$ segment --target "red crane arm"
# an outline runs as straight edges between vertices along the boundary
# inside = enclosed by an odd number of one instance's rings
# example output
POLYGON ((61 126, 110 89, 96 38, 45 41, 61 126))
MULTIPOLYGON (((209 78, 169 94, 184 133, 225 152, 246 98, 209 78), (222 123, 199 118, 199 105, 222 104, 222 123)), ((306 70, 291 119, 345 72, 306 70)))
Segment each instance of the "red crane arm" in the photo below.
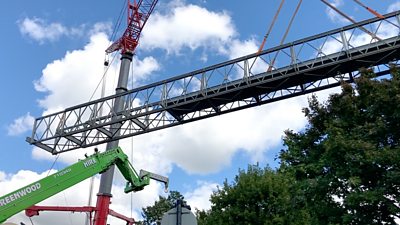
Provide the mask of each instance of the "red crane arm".
POLYGON ((128 0, 127 13, 127 27, 123 34, 121 38, 119 39, 106 49, 106 53, 111 53, 120 50, 124 53, 125 52, 129 52, 133 53, 135 50, 138 44, 141 32, 147 21, 154 9, 158 1, 159 0, 143 0, 135 1, 128 0))

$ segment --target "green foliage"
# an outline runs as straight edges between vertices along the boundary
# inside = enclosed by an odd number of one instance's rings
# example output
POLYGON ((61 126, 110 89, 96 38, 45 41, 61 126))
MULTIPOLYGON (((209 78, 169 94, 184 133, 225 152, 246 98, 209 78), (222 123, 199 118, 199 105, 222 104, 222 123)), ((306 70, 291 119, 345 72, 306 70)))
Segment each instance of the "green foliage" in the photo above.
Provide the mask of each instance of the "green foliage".
POLYGON ((209 212, 197 212, 199 225, 206 224, 212 225, 227 224, 261 225, 278 224, 310 224, 308 212, 302 209, 296 209, 294 205, 292 193, 293 192, 291 184, 295 181, 267 167, 263 169, 257 165, 253 165, 248 167, 247 171, 243 170, 239 170, 239 174, 235 178, 234 182, 230 184, 225 180, 223 187, 219 188, 211 197, 212 207, 209 212))
POLYGON ((183 199, 184 197, 177 191, 170 191, 170 192, 167 198, 163 197, 164 196, 159 196, 159 200, 155 202, 153 206, 149 206, 141 209, 143 210, 142 215, 145 220, 141 222, 141 224, 146 225, 151 225, 155 224, 160 225, 163 214, 175 206, 176 201, 179 199, 183 199))
POLYGON ((280 157, 282 164, 281 169, 294 176, 304 191, 304 202, 315 214, 319 224, 394 224, 394 218, 400 216, 400 146, 400 89, 399 74, 394 70, 392 79, 370 80, 371 74, 356 80, 354 88, 351 84, 342 84, 342 94, 332 95, 326 104, 320 104, 315 96, 310 99, 308 109, 303 110, 310 124, 304 132, 298 133, 287 131, 284 140, 287 149, 281 152, 280 157))

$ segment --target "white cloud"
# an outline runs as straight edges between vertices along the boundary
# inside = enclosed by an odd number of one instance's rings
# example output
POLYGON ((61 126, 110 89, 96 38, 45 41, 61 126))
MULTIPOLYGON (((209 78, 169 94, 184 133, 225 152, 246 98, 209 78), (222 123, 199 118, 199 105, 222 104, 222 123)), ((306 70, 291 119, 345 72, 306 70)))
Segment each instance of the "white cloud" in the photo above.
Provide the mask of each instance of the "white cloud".
MULTIPOLYGON (((104 49, 108 46, 109 41, 104 33, 98 33, 91 36, 90 41, 83 49, 67 52, 64 58, 49 63, 43 71, 40 79, 35 82, 35 88, 37 91, 49 93, 44 99, 39 100, 40 106, 44 108, 47 113, 57 111, 76 104, 88 101, 91 95, 91 91, 95 90, 98 83, 101 79, 103 74, 104 49), (72 87, 74 91, 70 91, 72 87)), ((110 74, 115 74, 116 66, 112 66, 110 69, 110 74)), ((107 91, 110 93, 111 89, 107 91)))
POLYGON ((57 40, 63 36, 79 36, 83 34, 83 27, 73 27, 69 28, 65 26, 60 23, 55 22, 49 23, 42 19, 34 17, 36 18, 25 18, 17 23, 22 34, 27 36, 40 43, 44 43, 46 41, 53 41, 57 40))
MULTIPOLYGON (((251 38, 246 40, 242 41, 236 39, 232 40, 230 44, 226 47, 221 47, 219 51, 224 55, 226 55, 229 59, 233 59, 241 57, 247 55, 252 54, 257 52, 259 47, 257 41, 253 38, 251 38)), ((257 57, 248 60, 251 67, 252 74, 256 74, 264 72, 269 68, 268 64, 264 61, 257 57)), ((237 67, 236 66, 237 71, 233 79, 238 79, 243 78, 243 72, 242 68, 245 68, 244 63, 238 63, 241 68, 237 67)))
POLYGON ((0 171, 0 182, 4 180, 6 178, 6 174, 2 171, 0 171))
POLYGON ((34 123, 35 118, 31 116, 29 112, 27 114, 18 118, 14 120, 14 122, 7 127, 8 133, 8 135, 15 136, 23 133, 31 129, 34 123))
POLYGON ((213 12, 199 6, 190 4, 186 5, 182 4, 178 4, 175 0, 169 7, 165 14, 155 13, 150 18, 143 32, 143 36, 141 39, 141 48, 150 50, 157 48, 165 49, 169 53, 179 54, 183 48, 188 48, 193 50, 200 47, 206 47, 213 48, 225 43, 230 42, 231 38, 236 34, 236 31, 229 15, 225 12, 213 12))
MULTIPOLYGON (((104 72, 102 67, 104 59, 104 52, 110 42, 105 33, 100 32, 92 35, 88 44, 82 49, 72 51, 67 53, 62 59, 56 60, 48 64, 42 72, 41 78, 35 82, 35 90, 48 93, 44 98, 39 100, 39 105, 45 109, 44 114, 61 110, 68 107, 88 101, 101 80, 104 72)), ((144 79, 150 74, 160 68, 157 60, 152 57, 148 57, 142 60, 135 57, 133 60, 134 68, 134 81, 144 79)), ((106 78, 107 86, 105 96, 113 94, 118 78, 118 67, 117 63, 113 63, 108 70, 106 78)), ((98 89, 95 94, 95 98, 101 97, 98 89)))
POLYGON ((195 209, 202 210, 207 210, 211 208, 211 206, 210 197, 213 192, 217 191, 217 186, 220 185, 216 183, 212 183, 202 181, 198 182, 197 181, 198 186, 197 188, 190 192, 184 193, 185 199, 187 202, 191 207, 194 213, 195 209))
MULTIPOLYGON (((99 23, 95 23, 92 27, 88 32, 88 33, 90 36, 94 35, 98 33, 103 33, 110 34, 112 31, 112 23, 110 22, 97 22, 99 23)), ((110 46, 111 42, 111 40, 109 44, 110 46)))
MULTIPOLYGON (((93 154, 94 150, 94 148, 90 148, 82 149, 76 152, 74 151, 66 152, 62 154, 55 156, 44 150, 37 147, 34 147, 32 151, 32 155, 33 159, 38 160, 43 160, 52 162, 55 161, 63 163, 65 165, 70 165, 77 162, 80 159, 84 158, 85 153, 86 154, 93 154), (55 158, 58 157, 57 159, 55 158)), ((105 148, 100 148, 98 149, 102 150, 105 148)))
MULTIPOLYGON (((327 6, 326 8, 326 12, 328 16, 329 19, 333 22, 338 23, 336 22, 343 23, 348 23, 349 21, 338 13, 331 8, 332 7, 327 6)), ((343 0, 333 0, 330 4, 337 8, 344 5, 344 4, 343 0)))
POLYGON ((152 162, 158 162, 158 165, 148 164, 163 167, 159 169, 151 168, 161 172, 170 169, 169 163, 174 163, 189 173, 206 174, 217 172, 231 163, 232 157, 240 151, 244 151, 248 153, 254 161, 261 161, 265 152, 272 149, 280 144, 283 131, 288 128, 299 129, 305 125, 305 119, 301 111, 301 109, 307 100, 303 97, 275 103, 264 106, 249 109, 179 126, 151 133, 144 135, 140 135, 133 138, 133 143, 135 155, 139 154, 140 158, 146 160, 147 157, 155 158, 152 162))
POLYGON ((388 13, 393 12, 399 10, 400 10, 400 1, 396 1, 398 2, 393 3, 389 6, 387 11, 388 13))
POLYGON ((253 38, 243 41, 241 41, 236 39, 232 41, 227 50, 223 51, 222 52, 226 55, 231 59, 232 59, 244 56, 249 54, 256 53, 258 50, 258 45, 257 41, 253 38))
POLYGON ((160 70, 161 66, 158 62, 154 57, 148 56, 150 57, 147 57, 142 60, 140 60, 135 57, 133 59, 132 63, 132 67, 133 69, 131 79, 133 76, 133 80, 130 81, 136 84, 141 80, 148 80, 149 76, 152 72, 160 70))

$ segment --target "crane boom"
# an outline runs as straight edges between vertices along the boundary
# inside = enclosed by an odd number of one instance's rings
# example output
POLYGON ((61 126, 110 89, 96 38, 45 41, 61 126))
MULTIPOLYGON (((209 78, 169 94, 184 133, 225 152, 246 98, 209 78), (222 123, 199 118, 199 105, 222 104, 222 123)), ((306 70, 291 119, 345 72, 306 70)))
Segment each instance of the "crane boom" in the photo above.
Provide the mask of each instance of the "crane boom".
MULTIPOLYGON (((88 178, 96 174, 101 173, 108 169, 110 166, 115 164, 127 181, 125 189, 125 193, 139 191, 149 184, 149 180, 154 178, 147 174, 139 176, 130 163, 126 154, 124 154, 120 147, 101 153, 96 153, 56 173, 30 184, 15 191, 0 197, 0 224, 10 217, 21 211, 30 207, 88 178)), ((168 187, 168 178, 163 177, 163 179, 156 179, 164 183, 168 187)))
POLYGON ((127 13, 127 23, 128 25, 121 38, 119 39, 106 49, 106 53, 111 53, 122 49, 122 53, 129 52, 133 53, 135 50, 138 44, 141 32, 147 21, 154 9, 158 1, 159 0, 134 0, 133 3, 129 0, 127 2, 128 6, 127 7, 128 12, 127 13))

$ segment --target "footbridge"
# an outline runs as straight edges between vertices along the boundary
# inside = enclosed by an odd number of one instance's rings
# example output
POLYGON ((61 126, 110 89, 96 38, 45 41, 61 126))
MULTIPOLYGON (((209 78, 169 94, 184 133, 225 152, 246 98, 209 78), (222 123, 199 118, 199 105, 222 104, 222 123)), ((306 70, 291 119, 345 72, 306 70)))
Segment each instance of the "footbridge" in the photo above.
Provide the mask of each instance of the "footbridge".
POLYGON ((337 86, 344 82, 351 82, 361 75, 360 68, 373 69, 379 77, 389 74, 391 66, 397 66, 400 55, 400 11, 384 15, 385 19, 375 18, 371 19, 272 48, 261 52, 245 56, 151 84, 130 90, 122 94, 107 97, 72 107, 56 113, 36 118, 31 136, 27 138, 28 142, 54 154, 87 147, 158 130, 231 112, 277 101, 337 86), (113 103, 122 97, 124 104, 123 111, 113 111, 113 103))

